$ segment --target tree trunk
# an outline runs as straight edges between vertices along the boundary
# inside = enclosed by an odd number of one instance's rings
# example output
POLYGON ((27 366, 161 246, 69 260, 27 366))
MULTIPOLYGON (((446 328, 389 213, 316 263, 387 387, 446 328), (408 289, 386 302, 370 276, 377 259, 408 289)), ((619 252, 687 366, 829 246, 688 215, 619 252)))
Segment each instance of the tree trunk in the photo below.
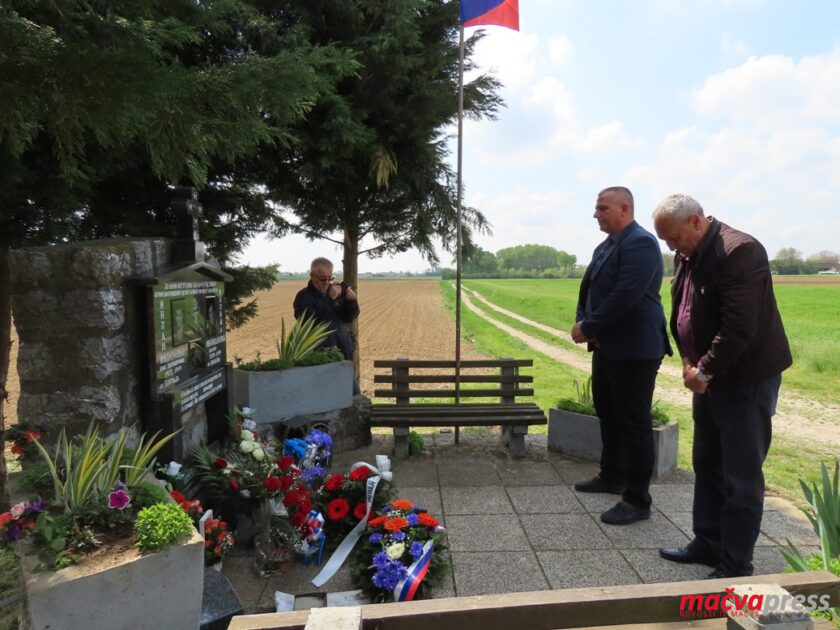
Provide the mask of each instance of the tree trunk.
POLYGON ((5 432, 6 428, 5 415, 5 408, 8 394, 6 389, 9 369, 11 344, 11 308, 9 262, 9 246, 0 245, 0 512, 8 511, 9 505, 5 456, 5 432))
MULTIPOLYGON (((359 242, 358 233, 345 227, 344 231, 343 258, 343 281, 352 287, 357 294, 357 299, 359 299, 358 292, 358 252, 359 242)), ((349 328, 357 341, 356 348, 353 358, 353 367, 357 378, 361 383, 360 372, 360 364, 358 318, 350 324, 349 328)))

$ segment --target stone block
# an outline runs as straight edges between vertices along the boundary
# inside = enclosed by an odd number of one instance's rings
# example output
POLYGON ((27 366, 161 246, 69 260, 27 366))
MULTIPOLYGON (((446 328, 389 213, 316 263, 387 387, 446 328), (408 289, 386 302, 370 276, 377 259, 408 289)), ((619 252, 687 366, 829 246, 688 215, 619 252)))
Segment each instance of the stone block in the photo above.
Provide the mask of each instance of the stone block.
POLYGON ((324 608, 314 608, 310 611, 310 615, 304 630, 362 630, 362 612, 359 606, 352 607, 324 608))
POLYGON ((219 572, 207 567, 204 572, 204 578, 200 625, 200 630, 225 630, 228 626, 230 620, 233 616, 243 614, 244 610, 242 604, 233 589, 228 579, 219 572))
POLYGON ((106 424, 122 419, 122 401, 119 388, 113 385, 103 385, 98 387, 85 386, 74 390, 68 390, 45 393, 32 393, 22 389, 18 403, 18 417, 20 422, 49 426, 76 423, 86 423, 92 420, 106 424))
POLYGON ((16 327, 22 339, 27 338, 26 332, 33 331, 53 330, 60 326, 63 316, 58 298, 52 293, 40 290, 36 290, 25 293, 12 295, 12 309, 16 327))
POLYGON ((47 252, 42 248, 25 248, 10 251, 10 276, 12 280, 12 293, 20 293, 35 288, 45 288, 54 281, 53 269, 47 252))
POLYGON ((775 630, 807 630, 813 627, 813 621, 804 607, 805 596, 799 596, 802 601, 797 601, 793 595, 779 585, 769 584, 741 585, 733 585, 734 596, 739 599, 744 598, 748 599, 754 596, 761 596, 763 604, 760 610, 750 611, 746 605, 740 612, 732 605, 727 613, 727 628, 738 629, 750 630, 762 628, 771 628, 775 630))
POLYGON ((29 342, 20 344, 17 363, 17 370, 20 379, 25 381, 42 379, 48 377, 58 362, 56 357, 50 345, 43 343, 36 343, 29 342))
POLYGON ((126 310, 123 289, 119 288, 104 288, 102 289, 83 289, 67 291, 61 298, 61 308, 69 326, 81 328, 101 328, 107 330, 118 330, 125 324, 126 310))
POLYGON ((73 286, 94 288, 118 286, 128 277, 133 276, 132 261, 133 249, 129 242, 121 243, 109 240, 108 245, 96 247, 96 242, 90 242, 84 247, 75 250, 70 256, 68 273, 70 282, 73 286))
POLYGON ((77 341, 77 359, 79 367, 89 372, 94 379, 101 381, 118 372, 130 368, 130 351, 128 335, 120 334, 110 337, 94 337, 82 338, 77 341))

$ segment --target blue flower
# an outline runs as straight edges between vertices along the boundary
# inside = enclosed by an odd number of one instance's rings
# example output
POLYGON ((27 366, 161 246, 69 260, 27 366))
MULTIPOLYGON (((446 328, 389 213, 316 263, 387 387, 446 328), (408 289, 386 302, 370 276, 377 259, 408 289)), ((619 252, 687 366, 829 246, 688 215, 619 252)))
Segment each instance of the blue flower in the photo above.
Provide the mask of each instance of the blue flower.
POLYGON ((409 526, 414 526, 418 525, 419 521, 419 519, 416 513, 412 513, 407 515, 407 519, 409 526))
POLYGON ((409 550, 412 557, 416 560, 422 555, 423 551, 423 546, 420 542, 415 541, 411 545, 409 550))
POLYGON ((390 512, 392 508, 389 506, 387 505, 382 508, 382 512, 386 513, 390 512))
POLYGON ((407 568, 398 561, 390 561, 377 571, 372 578, 372 583, 377 588, 386 591, 393 591, 399 583, 399 582, 407 577, 407 568))
POLYGON ((373 565, 378 569, 383 569, 387 566, 390 561, 388 555, 383 550, 374 555, 373 560, 373 565))
POLYGON ((310 466, 302 470, 301 475, 303 477, 304 481, 309 487, 313 487, 317 481, 318 481, 326 475, 326 471, 323 467, 317 466, 310 466))
POLYGON ((396 531, 396 532, 391 533, 391 538, 394 540, 401 541, 405 539, 405 533, 404 533, 400 531, 396 531))
POLYGON ((296 459, 300 459, 301 457, 305 456, 308 448, 307 443, 303 440, 295 438, 289 438, 284 441, 284 447, 283 454, 292 456, 296 459))
POLYGON ((382 537, 380 533, 372 533, 369 538, 369 542, 372 544, 380 544, 381 542, 382 537))

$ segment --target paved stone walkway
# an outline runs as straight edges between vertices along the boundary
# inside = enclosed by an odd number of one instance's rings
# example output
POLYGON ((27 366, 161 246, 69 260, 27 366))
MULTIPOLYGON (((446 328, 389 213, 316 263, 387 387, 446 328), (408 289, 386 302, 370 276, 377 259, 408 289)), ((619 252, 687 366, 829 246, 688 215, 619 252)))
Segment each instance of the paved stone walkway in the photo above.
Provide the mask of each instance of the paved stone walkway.
MULTIPOLYGON (((526 459, 512 461, 494 436, 462 434, 460 446, 454 445, 452 433, 426 435, 426 453, 393 464, 398 496, 413 500, 438 516, 447 529, 453 572, 435 594, 444 597, 595 586, 692 580, 704 577, 711 569, 698 565, 679 565, 658 558, 657 547, 681 546, 690 540, 693 475, 682 470, 652 484, 653 508, 652 519, 627 526, 613 526, 600 523, 599 513, 615 504, 616 496, 575 493, 572 482, 596 475, 598 465, 547 451, 545 435, 528 436, 526 459)), ((275 590, 301 595, 319 592, 309 581, 320 569, 294 563, 285 574, 260 579, 253 570, 253 559, 247 549, 225 559, 223 571, 241 599, 247 613, 273 612, 275 590)), ((762 532, 755 551, 755 569, 758 574, 782 572, 786 565, 778 549, 789 539, 805 552, 817 551, 818 541, 804 515, 785 500, 767 497, 762 532)), ((335 456, 331 470, 342 471, 357 461, 374 462, 374 455, 391 451, 391 436, 376 435, 373 446, 335 456)), ((320 592, 354 589, 346 566, 320 592)))

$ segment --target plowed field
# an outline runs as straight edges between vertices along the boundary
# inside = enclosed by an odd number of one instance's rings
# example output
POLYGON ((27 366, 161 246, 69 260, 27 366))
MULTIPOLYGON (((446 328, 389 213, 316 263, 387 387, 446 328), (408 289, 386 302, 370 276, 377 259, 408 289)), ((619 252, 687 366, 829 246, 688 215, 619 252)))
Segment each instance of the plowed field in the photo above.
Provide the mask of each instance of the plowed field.
MULTIPOLYGON (((372 363, 374 359, 387 359, 405 356, 414 359, 454 359, 455 328, 452 316, 444 309, 437 280, 361 280, 358 291, 361 313, 359 319, 361 390, 366 396, 372 397, 374 387, 372 363)), ((283 281, 277 283, 272 290, 258 293, 259 314, 256 319, 228 334, 228 358, 232 361, 234 356, 250 360, 260 351, 265 359, 276 355, 275 341, 279 335, 281 318, 285 318, 287 327, 294 321, 292 303, 295 295, 305 284, 301 281, 283 281)), ((467 343, 462 343, 462 358, 480 358, 467 343)))

